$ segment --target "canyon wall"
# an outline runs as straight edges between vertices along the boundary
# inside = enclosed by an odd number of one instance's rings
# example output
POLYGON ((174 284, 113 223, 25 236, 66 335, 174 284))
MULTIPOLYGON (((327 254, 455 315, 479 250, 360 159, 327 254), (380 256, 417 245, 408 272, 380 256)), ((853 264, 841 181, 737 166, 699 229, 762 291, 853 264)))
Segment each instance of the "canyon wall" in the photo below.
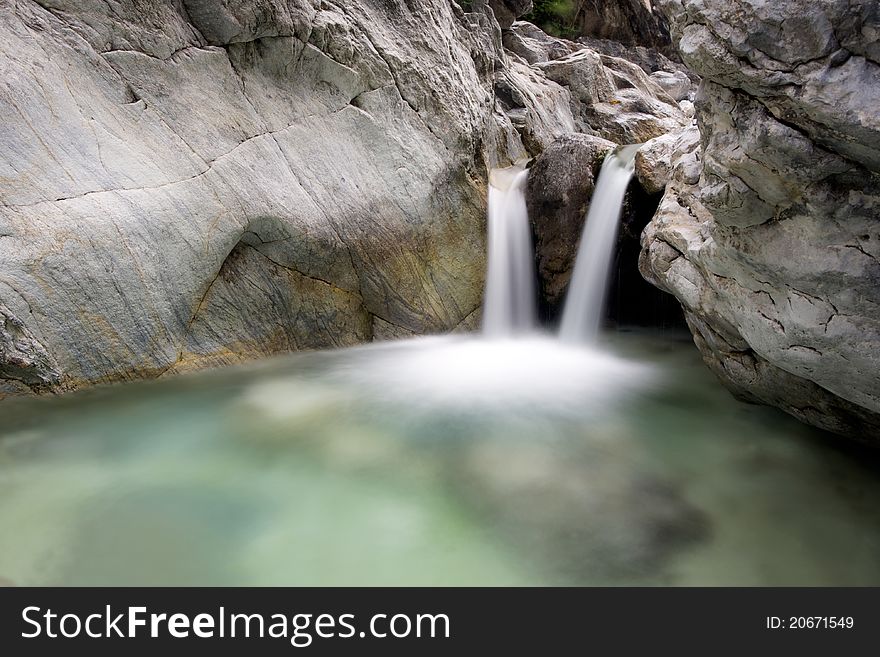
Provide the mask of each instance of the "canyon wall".
POLYGON ((708 364, 731 389, 745 399, 779 406, 804 421, 877 444, 880 433, 880 108, 880 4, 844 0, 768 2, 749 0, 665 0, 659 4, 668 17, 683 60, 703 80, 696 100, 698 124, 657 150, 655 143, 646 148, 646 167, 671 177, 659 211, 643 236, 641 268, 645 277, 681 300, 697 344, 708 364), (652 157, 649 151, 666 151, 664 157, 652 157))
POLYGON ((0 0, 0 387, 0 394, 67 390, 94 383, 142 378, 302 349, 346 346, 376 339, 476 327, 479 320, 485 265, 485 212, 487 171, 538 154, 564 134, 581 132, 618 140, 658 134, 682 123, 678 105, 638 67, 573 44, 565 53, 533 62, 503 47, 502 32, 530 3, 474 0, 467 11, 451 0, 266 0, 257 4, 240 0, 0 0))

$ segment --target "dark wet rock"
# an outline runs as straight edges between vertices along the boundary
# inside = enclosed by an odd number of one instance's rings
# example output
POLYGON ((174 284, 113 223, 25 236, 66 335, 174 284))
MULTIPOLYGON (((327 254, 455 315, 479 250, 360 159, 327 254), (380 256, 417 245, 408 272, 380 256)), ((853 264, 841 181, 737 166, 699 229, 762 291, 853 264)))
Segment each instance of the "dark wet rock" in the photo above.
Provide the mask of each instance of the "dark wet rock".
POLYGON ((572 134, 558 140, 539 156, 530 170, 527 193, 527 203, 534 236, 537 268, 542 296, 547 305, 555 312, 559 308, 571 277, 577 250, 598 173, 605 156, 615 147, 614 143, 604 139, 584 134, 572 134))
POLYGON ((581 36, 612 40, 628 46, 642 46, 651 47, 661 51, 670 49, 671 42, 666 18, 653 7, 657 3, 650 0, 574 0, 572 27, 581 36))

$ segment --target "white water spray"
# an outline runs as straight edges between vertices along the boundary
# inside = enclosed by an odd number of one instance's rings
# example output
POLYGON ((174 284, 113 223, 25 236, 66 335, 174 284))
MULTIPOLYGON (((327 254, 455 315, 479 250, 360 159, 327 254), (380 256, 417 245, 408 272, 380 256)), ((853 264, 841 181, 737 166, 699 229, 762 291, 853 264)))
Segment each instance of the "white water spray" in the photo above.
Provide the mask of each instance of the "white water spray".
POLYGON ((559 337, 568 342, 592 343, 597 339, 602 320, 611 262, 626 190, 633 175, 635 154, 641 145, 630 145, 618 149, 606 157, 592 198, 578 253, 574 273, 567 295, 559 337))
POLYGON ((488 200, 488 268, 483 316, 483 332, 489 336, 500 337, 526 333, 533 329, 536 323, 536 297, 534 261, 525 195, 528 171, 518 166, 491 171, 488 200))

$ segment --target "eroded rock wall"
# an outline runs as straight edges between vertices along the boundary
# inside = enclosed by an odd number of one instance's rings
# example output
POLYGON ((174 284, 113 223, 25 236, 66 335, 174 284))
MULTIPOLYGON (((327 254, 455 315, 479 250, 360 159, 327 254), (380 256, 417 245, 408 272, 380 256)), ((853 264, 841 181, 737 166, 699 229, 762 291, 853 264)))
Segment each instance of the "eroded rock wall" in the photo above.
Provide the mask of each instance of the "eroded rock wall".
POLYGON ((89 382, 150 376, 192 365, 223 362, 290 349, 349 345, 371 339, 377 324, 415 333, 450 330, 472 314, 482 301, 485 169, 526 155, 514 126, 495 108, 494 75, 504 56, 497 25, 489 12, 465 14, 446 0, 375 2, 266 1, 262 3, 129 0, 112 4, 69 0, 2 0, 0 10, 0 113, 0 300, 3 313, 0 377, 28 385, 74 387, 89 382))
POLYGON ((671 170, 671 180, 657 215, 643 236, 642 270, 647 278, 679 298, 706 362, 741 397, 778 406, 807 422, 877 444, 880 437, 880 119, 880 15, 877 4, 844 0, 768 2, 749 0, 665 0, 660 3, 668 15, 684 62, 704 80, 697 98, 698 125, 682 136, 662 166, 671 170))

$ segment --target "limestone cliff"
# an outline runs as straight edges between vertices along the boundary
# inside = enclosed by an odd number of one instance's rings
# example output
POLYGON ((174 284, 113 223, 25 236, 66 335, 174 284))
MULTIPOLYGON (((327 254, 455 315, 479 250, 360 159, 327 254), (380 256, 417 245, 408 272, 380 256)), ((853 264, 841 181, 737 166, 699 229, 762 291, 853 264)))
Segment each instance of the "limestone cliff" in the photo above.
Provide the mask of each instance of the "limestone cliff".
POLYGON ((877 3, 794 0, 785 2, 666 0, 660 4, 667 13, 684 62, 704 79, 697 98, 698 124, 671 144, 662 167, 671 170, 671 180, 659 211, 643 237, 642 271, 648 279, 679 297, 703 357, 726 384, 744 398, 779 406, 805 421, 876 444, 880 437, 880 143, 880 16, 877 3))

